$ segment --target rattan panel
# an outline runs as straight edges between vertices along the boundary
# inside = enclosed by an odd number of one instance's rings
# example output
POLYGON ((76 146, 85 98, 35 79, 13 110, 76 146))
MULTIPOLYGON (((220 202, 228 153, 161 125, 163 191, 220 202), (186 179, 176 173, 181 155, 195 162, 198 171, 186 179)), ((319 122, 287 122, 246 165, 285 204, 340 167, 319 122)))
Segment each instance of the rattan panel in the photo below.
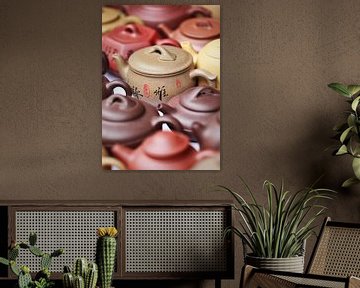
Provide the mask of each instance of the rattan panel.
POLYGON ((344 288, 346 287, 345 282, 345 278, 343 282, 335 281, 320 279, 310 278, 306 278, 291 276, 282 276, 276 275, 278 276, 275 276, 288 281, 297 285, 293 287, 320 287, 325 288, 323 287, 330 288, 344 288))
MULTIPOLYGON (((38 246, 44 251, 50 253, 59 248, 65 248, 65 253, 53 261, 50 271, 54 272, 62 272, 64 265, 72 265, 75 259, 79 257, 85 257, 90 260, 95 260, 96 236, 96 228, 104 226, 115 226, 115 211, 16 211, 16 241, 28 241, 28 236, 31 231, 35 231, 38 236, 38 246)), ((40 267, 40 259, 34 256, 28 251, 21 251, 18 258, 18 262, 28 265, 32 271, 38 271, 40 267)))
POLYGON ((310 273, 335 276, 353 276, 360 277, 360 229, 349 228, 345 227, 330 227, 325 227, 325 228, 321 242, 319 245, 317 253, 310 271, 310 273))
POLYGON ((126 225, 125 245, 126 249, 125 272, 143 272, 147 273, 156 272, 221 272, 226 271, 226 251, 223 239, 223 233, 226 223, 225 215, 224 211, 214 211, 164 210, 142 210, 138 211, 126 211, 125 215, 126 225))

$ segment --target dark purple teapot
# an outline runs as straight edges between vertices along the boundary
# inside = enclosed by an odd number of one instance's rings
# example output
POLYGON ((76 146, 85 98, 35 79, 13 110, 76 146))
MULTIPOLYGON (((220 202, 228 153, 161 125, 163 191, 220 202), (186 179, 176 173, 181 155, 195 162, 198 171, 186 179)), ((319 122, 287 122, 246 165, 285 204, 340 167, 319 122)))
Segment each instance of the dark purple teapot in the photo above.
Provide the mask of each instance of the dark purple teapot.
POLYGON ((166 114, 171 115, 179 121, 184 128, 184 132, 193 137, 193 130, 192 125, 196 122, 206 127, 211 120, 220 110, 221 100, 219 91, 214 88, 208 86, 208 87, 199 86, 197 87, 193 87, 188 89, 169 100, 167 104, 162 103, 158 105, 158 110, 166 114))
POLYGON ((192 132, 196 139, 198 140, 200 147, 201 150, 205 150, 209 149, 214 150, 220 150, 220 116, 220 112, 217 113, 217 114, 213 116, 210 120, 207 125, 204 125, 198 122, 195 122, 192 126, 192 132))
POLYGON ((169 125, 173 129, 181 131, 182 127, 180 123, 177 120, 170 116, 161 117, 153 106, 136 98, 115 94, 102 101, 102 141, 104 146, 108 148, 115 144, 122 144, 130 147, 134 147, 141 143, 145 138, 154 132, 162 129, 162 124, 165 123, 169 125))

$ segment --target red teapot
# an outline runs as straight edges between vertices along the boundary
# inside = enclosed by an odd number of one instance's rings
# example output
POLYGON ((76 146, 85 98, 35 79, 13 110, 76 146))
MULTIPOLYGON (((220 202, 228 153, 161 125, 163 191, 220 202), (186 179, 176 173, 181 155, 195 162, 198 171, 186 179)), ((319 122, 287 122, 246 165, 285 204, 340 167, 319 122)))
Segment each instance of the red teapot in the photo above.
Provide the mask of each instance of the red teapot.
POLYGON ((178 29, 174 30, 162 23, 158 27, 166 36, 181 42, 187 41, 191 43, 193 49, 198 53, 207 43, 220 37, 220 21, 216 19, 210 18, 194 18, 192 19, 187 19, 181 23, 178 29))
POLYGON ((154 45, 167 45, 179 47, 181 48, 180 44, 174 39, 160 39, 159 35, 155 29, 139 24, 127 24, 116 28, 110 32, 102 36, 102 49, 106 54, 108 58, 110 64, 110 68, 113 72, 117 73, 117 66, 112 56, 116 54, 120 55, 123 59, 127 60, 132 53, 142 48, 154 45))
POLYGON ((191 168, 195 163, 203 158, 214 154, 214 152, 210 150, 198 152, 190 145, 189 138, 184 134, 174 131, 159 131, 144 140, 144 141, 138 148, 134 149, 129 148, 123 145, 117 144, 113 146, 111 150, 114 156, 126 165, 129 170, 186 170, 191 168))
POLYGON ((162 103, 157 106, 159 111, 172 116, 178 120, 182 125, 184 129, 184 132, 193 137, 193 130, 192 125, 196 122, 203 126, 207 126, 211 120, 220 110, 221 100, 219 91, 209 86, 197 86, 189 88, 183 92, 171 98, 167 104, 162 103))
POLYGON ((144 23, 148 26, 155 28, 161 23, 163 23, 172 29, 177 28, 180 23, 185 19, 195 17, 198 13, 206 17, 211 17, 211 12, 207 9, 203 7, 198 6, 184 5, 123 5, 123 9, 130 15, 135 15, 142 19, 144 23))
POLYGON ((134 147, 141 143, 146 137, 158 130, 162 130, 162 124, 165 123, 175 130, 181 130, 182 128, 181 124, 171 116, 161 117, 153 106, 136 98, 115 94, 102 101, 102 141, 104 146, 108 148, 117 143, 132 147, 134 147))

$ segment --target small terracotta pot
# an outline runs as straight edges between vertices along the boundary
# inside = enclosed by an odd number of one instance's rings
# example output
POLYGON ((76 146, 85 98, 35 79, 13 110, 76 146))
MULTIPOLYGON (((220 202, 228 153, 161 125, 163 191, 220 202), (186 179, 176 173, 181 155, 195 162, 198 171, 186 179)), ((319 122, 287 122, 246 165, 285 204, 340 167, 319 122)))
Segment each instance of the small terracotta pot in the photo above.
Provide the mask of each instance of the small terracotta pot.
POLYGON ((102 34, 106 33, 119 26, 131 23, 136 23, 143 24, 142 20, 138 17, 134 16, 127 16, 121 11, 113 8, 107 7, 102 7, 102 34))

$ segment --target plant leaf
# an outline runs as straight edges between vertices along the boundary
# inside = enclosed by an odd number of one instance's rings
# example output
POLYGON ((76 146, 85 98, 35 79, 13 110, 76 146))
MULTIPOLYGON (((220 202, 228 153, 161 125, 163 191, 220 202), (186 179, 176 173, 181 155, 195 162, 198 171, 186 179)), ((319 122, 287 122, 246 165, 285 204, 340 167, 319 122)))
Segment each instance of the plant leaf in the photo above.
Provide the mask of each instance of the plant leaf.
POLYGON ((353 126, 348 127, 341 135, 340 138, 341 143, 345 143, 344 142, 346 139, 350 131, 352 130, 353 126))
POLYGON ((346 145, 342 145, 338 150, 336 153, 336 155, 343 155, 348 153, 348 151, 346 145))
POLYGON ((349 85, 348 84, 347 89, 351 96, 355 95, 360 92, 360 85, 349 85))
POLYGON ((358 184, 360 183, 360 180, 355 177, 353 177, 348 179, 342 183, 342 187, 347 188, 353 185, 358 184))
POLYGON ((352 102, 351 107, 353 111, 356 111, 357 106, 359 105, 360 97, 360 96, 356 97, 352 102))
POLYGON ((347 86, 344 85, 340 83, 330 83, 332 84, 328 84, 328 87, 332 89, 341 95, 349 98, 351 97, 350 91, 349 93, 347 86))

